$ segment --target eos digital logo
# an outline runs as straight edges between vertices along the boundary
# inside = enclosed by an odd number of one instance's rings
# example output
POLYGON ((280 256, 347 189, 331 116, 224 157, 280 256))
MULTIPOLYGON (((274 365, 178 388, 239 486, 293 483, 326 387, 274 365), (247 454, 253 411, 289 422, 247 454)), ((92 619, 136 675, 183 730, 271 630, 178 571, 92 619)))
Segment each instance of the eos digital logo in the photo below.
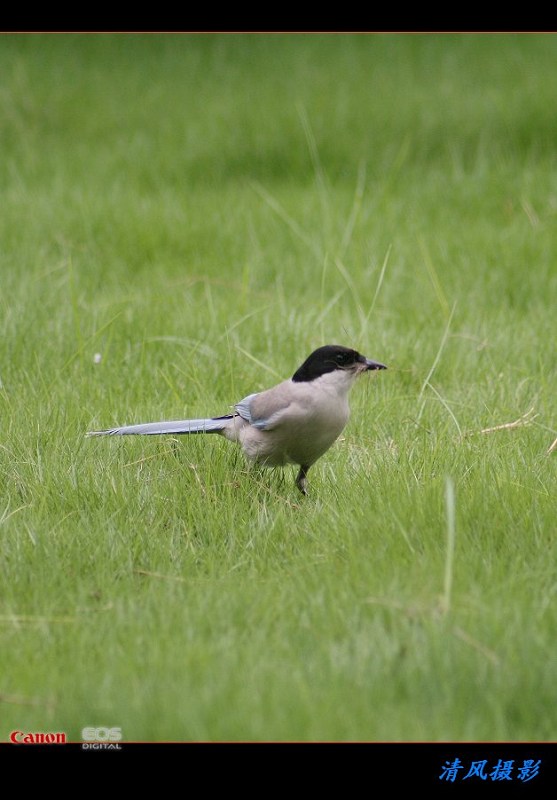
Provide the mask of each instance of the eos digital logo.
POLYGON ((86 727, 82 729, 82 749, 87 750, 104 750, 109 749, 120 750, 122 746, 118 743, 122 740, 122 731, 121 727, 111 727, 102 726, 98 727, 86 727))

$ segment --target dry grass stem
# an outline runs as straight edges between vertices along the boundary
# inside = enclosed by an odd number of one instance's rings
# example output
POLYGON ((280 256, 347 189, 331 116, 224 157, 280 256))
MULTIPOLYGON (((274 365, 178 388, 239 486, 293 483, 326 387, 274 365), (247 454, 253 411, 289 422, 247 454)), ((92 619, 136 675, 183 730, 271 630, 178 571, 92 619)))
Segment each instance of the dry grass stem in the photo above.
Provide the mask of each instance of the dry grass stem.
POLYGON ((469 436, 474 435, 477 433, 486 434, 503 430, 511 430, 526 426, 533 422, 540 414, 534 414, 534 408, 532 407, 520 417, 514 421, 493 426, 482 429, 479 431, 470 431, 465 433, 464 436, 469 436))

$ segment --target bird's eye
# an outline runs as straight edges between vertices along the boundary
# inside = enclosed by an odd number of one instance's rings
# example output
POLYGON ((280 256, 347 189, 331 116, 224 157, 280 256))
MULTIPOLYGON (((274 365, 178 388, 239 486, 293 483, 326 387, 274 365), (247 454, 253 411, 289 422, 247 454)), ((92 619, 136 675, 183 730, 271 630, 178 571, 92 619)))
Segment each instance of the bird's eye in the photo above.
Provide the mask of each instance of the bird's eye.
POLYGON ((339 364, 343 364, 347 363, 348 359, 348 357, 346 353, 338 353, 335 358, 336 358, 336 362, 339 364))

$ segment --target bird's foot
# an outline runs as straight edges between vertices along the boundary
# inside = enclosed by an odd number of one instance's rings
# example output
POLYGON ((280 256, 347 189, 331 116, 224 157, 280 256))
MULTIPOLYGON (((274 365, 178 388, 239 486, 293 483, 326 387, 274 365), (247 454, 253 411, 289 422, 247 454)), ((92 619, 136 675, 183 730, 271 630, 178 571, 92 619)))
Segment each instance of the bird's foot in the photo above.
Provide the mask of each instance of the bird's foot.
POLYGON ((309 466, 302 465, 297 476, 295 481, 296 485, 301 493, 306 497, 308 493, 307 488, 307 471, 309 470, 309 466))

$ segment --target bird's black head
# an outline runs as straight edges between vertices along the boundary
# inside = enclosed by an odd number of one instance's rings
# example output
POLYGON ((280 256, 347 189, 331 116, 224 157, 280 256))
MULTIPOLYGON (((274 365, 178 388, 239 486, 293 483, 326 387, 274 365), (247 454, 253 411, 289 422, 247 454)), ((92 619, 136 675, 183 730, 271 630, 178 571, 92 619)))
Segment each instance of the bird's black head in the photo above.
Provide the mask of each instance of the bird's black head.
POLYGON ((338 345, 325 345, 315 350, 306 360, 295 373, 291 379, 295 382, 309 382, 325 374, 338 370, 345 370, 357 373, 369 370, 386 369, 385 365, 366 358, 355 350, 338 345))

